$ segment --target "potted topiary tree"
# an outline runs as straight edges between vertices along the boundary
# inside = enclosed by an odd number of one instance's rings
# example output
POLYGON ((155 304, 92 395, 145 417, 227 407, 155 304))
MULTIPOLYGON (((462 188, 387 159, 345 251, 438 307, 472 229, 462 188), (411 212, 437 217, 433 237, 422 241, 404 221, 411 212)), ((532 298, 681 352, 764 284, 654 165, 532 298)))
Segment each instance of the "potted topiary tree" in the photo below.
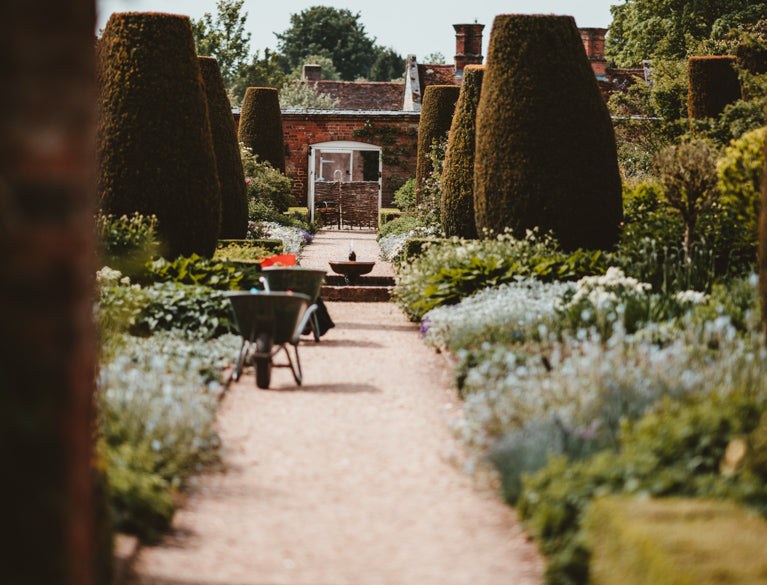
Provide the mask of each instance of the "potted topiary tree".
POLYGON ((241 109, 239 128, 239 140, 255 154, 261 162, 267 162, 284 174, 285 170, 284 139, 278 92, 275 88, 251 87, 246 90, 241 109))
POLYGON ((418 142, 416 176, 416 204, 420 201, 419 193, 425 181, 432 171, 432 165, 429 156, 433 142, 443 139, 447 136, 451 126, 456 103, 460 92, 460 87, 452 85, 429 85, 424 92, 418 132, 418 142))
POLYGON ((211 57, 202 56, 198 57, 206 94, 214 152, 216 157, 217 168, 221 191, 222 216, 220 238, 225 239, 240 239, 245 237, 248 224, 248 206, 246 192, 246 186, 241 156, 231 108, 217 60, 211 57))
POLYGON ((474 188, 476 223, 479 234, 485 229, 500 233, 509 228, 516 237, 523 237, 528 229, 539 227, 543 232, 552 231, 565 250, 581 248, 608 249, 617 242, 622 214, 622 191, 612 124, 573 18, 568 16, 498 15, 494 20, 477 116, 474 188))
POLYGON ((164 253, 170 257, 195 253, 210 257, 216 248, 221 222, 221 196, 204 89, 189 17, 154 13, 115 13, 108 21, 99 45, 99 116, 97 145, 99 169, 98 189, 102 211, 119 216, 137 212, 158 217, 158 234, 165 246, 164 253))
POLYGON ((457 236, 467 238, 477 238, 474 210, 473 180, 477 106, 479 102, 484 71, 484 66, 469 65, 464 68, 464 77, 449 134, 442 177, 441 220, 443 230, 446 236, 457 236))

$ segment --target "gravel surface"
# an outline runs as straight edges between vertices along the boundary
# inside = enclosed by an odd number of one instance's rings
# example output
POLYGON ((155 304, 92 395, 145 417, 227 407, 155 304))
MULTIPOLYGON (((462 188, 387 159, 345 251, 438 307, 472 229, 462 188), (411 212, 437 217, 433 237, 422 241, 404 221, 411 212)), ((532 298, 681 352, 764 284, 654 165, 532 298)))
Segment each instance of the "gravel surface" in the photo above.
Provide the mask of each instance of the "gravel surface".
MULTIPOLYGON (((296 387, 288 369, 274 369, 270 390, 258 390, 251 371, 232 386, 224 399, 218 421, 223 444, 223 469, 198 477, 174 521, 174 531, 158 546, 141 549, 131 584, 178 585, 540 585, 543 564, 534 546, 521 531, 514 510, 503 503, 494 491, 479 485, 457 465, 457 447, 448 422, 459 414, 460 402, 450 384, 446 360, 422 344, 417 328, 391 303, 327 303, 335 325, 317 344, 305 337, 299 350, 304 368, 304 386, 296 387)), ((301 264, 316 266, 323 261, 318 246, 311 262, 306 254, 301 264)), ((341 252, 329 243, 324 249, 331 258, 341 252)), ((325 231, 306 252, 327 239, 325 231)), ((348 233, 335 240, 348 246, 348 233)))

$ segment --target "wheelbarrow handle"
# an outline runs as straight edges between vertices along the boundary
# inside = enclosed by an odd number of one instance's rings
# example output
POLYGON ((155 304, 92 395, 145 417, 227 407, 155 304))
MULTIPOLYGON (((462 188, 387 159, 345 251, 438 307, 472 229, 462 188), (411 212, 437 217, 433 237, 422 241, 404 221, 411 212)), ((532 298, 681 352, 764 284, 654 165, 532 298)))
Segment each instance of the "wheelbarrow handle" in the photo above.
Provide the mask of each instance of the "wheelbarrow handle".
POLYGON ((267 293, 271 293, 271 289, 270 288, 269 283, 265 276, 261 276, 259 277, 259 281, 264 287, 264 292, 267 293))
POLYGON ((305 328, 308 324, 311 317, 318 308, 316 304, 311 304, 307 309, 304 314, 298 327, 297 327, 295 335, 291 343, 295 346, 297 346, 299 342, 301 333, 303 332, 305 328))

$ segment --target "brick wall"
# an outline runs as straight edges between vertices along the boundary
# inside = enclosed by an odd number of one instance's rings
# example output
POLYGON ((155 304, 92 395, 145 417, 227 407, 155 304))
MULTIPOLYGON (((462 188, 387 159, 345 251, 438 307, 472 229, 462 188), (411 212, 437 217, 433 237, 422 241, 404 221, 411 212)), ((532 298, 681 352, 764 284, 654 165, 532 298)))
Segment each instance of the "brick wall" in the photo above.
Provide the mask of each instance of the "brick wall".
POLYGON ((323 142, 338 141, 353 141, 382 146, 383 170, 382 206, 392 205, 394 191, 415 173, 417 150, 417 129, 420 116, 416 113, 378 114, 368 112, 304 111, 284 110, 282 114, 286 155, 286 172, 294 178, 293 192, 299 205, 307 205, 308 183, 308 158, 311 145, 323 142))
POLYGON ((95 348, 92 314, 94 262, 93 209, 95 198, 94 0, 38 0, 34 2, 0 2, 0 70, 3 76, 3 89, 0 93, 0 373, 0 459, 5 471, 0 486, 0 500, 4 507, 2 582, 30 585, 92 585, 94 581, 94 522, 91 481, 92 410, 95 348))

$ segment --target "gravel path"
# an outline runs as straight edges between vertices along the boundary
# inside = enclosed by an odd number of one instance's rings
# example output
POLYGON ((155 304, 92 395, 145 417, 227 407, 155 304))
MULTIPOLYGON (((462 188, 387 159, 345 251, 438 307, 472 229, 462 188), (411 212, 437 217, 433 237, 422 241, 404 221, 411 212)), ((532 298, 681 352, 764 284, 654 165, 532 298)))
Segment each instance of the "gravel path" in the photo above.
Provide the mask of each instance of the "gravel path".
MULTIPOLYGON (((251 373, 232 386, 223 403, 218 420, 223 444, 223 470, 199 477, 174 521, 174 531, 159 546, 142 548, 136 563, 133 584, 178 585, 540 585, 543 562, 520 529, 514 512, 493 491, 479 486, 454 463, 456 446, 448 423, 460 410, 444 359, 423 345, 417 330, 392 303, 327 303, 335 325, 317 344, 309 340, 300 346, 305 385, 297 389, 287 369, 275 369, 270 390, 257 390, 251 373)), ((303 256, 302 265, 320 266, 323 255, 334 258, 343 251, 328 243, 326 231, 306 252, 318 245, 312 256, 303 256)), ((358 259, 367 248, 356 243, 362 234, 354 233, 358 259)), ((334 238, 348 251, 349 238, 334 238)))

